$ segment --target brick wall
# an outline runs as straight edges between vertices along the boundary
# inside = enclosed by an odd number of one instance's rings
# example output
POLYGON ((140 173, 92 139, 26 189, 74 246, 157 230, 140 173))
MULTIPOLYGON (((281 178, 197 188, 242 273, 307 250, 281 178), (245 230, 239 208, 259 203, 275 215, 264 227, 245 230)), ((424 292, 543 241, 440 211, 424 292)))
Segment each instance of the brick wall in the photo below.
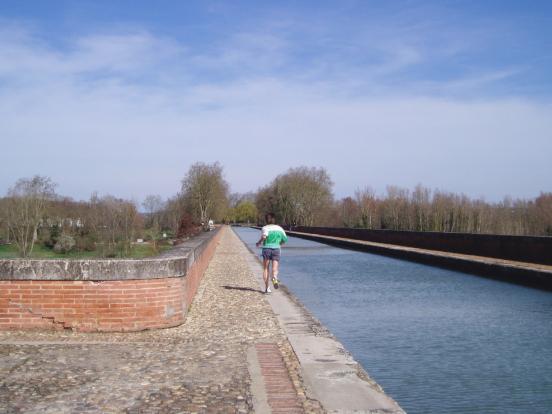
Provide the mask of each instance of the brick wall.
POLYGON ((182 323, 196 293, 203 274, 214 252, 221 232, 217 233, 195 252, 197 253, 184 276, 146 279, 105 280, 99 281, 65 280, 0 280, 0 330, 13 329, 72 329, 80 331, 134 331, 175 326, 182 323))

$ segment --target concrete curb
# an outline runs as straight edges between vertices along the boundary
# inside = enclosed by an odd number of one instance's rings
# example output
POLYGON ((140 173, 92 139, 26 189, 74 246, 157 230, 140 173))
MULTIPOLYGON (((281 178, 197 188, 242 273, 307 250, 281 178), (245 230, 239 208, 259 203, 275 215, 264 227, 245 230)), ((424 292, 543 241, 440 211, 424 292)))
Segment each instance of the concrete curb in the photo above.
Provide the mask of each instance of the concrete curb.
MULTIPOLYGON (((307 397, 319 401, 329 413, 404 413, 400 406, 392 399, 384 393, 381 387, 373 381, 362 367, 333 335, 301 304, 299 300, 284 287, 266 296, 301 365, 301 372, 305 385, 307 397)), ((256 255, 252 251, 247 260, 248 265, 257 278, 260 286, 265 287, 262 278, 262 267, 256 255)), ((245 243, 243 244, 251 251, 245 243)))

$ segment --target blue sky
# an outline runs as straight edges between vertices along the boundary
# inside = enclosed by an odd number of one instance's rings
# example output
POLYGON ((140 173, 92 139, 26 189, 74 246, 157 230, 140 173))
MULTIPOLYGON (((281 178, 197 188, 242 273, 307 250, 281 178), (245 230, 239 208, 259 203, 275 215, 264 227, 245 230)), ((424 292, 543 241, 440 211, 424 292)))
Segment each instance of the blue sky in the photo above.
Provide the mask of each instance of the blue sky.
POLYGON ((3 150, 0 166, 0 193, 4 193, 19 178, 36 174, 47 175, 59 184, 58 193, 86 200, 94 190, 140 201, 148 194, 173 195, 179 190, 180 181, 193 161, 221 162, 233 191, 245 192, 257 189, 288 168, 301 165, 325 167, 333 178, 337 198, 369 185, 382 194, 388 184, 412 188, 418 184, 496 201, 506 195, 529 198, 552 188, 552 2, 542 1, 399 1, 279 2, 104 1, 0 1, 0 138, 3 150))

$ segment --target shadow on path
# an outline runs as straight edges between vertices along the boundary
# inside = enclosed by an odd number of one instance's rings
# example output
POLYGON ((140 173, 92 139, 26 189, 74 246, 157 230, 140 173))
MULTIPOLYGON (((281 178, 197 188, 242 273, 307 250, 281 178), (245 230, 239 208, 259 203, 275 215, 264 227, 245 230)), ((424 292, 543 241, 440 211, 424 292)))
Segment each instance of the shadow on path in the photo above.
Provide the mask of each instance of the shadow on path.
POLYGON ((234 290, 246 291, 250 291, 264 294, 264 292, 260 289, 255 289, 248 287, 232 286, 226 285, 221 286, 225 289, 234 290))

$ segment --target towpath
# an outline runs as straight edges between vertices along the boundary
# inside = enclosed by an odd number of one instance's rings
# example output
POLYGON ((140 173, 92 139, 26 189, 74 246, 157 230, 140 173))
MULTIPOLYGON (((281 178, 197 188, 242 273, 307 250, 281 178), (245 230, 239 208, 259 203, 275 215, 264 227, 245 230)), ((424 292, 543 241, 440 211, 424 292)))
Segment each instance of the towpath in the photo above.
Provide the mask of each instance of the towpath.
POLYGON ((323 412, 319 402, 306 397, 298 361, 247 260, 245 247, 230 229, 225 228, 215 255, 206 272, 185 323, 178 328, 122 334, 106 333, 87 334, 68 332, 0 332, 0 412, 5 413, 170 413, 225 413, 272 412, 276 413, 323 412))

